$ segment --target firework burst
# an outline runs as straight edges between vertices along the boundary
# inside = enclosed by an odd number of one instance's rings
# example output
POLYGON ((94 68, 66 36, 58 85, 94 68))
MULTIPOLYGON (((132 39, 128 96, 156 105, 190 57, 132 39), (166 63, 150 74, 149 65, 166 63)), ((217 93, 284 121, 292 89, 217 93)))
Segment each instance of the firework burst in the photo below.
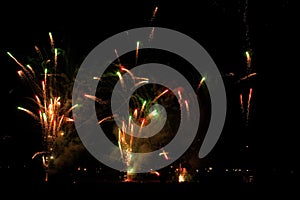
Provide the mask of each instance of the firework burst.
POLYGON ((32 157, 32 159, 41 156, 43 166, 46 172, 45 181, 48 181, 49 170, 54 166, 56 160, 61 154, 58 149, 59 144, 63 138, 67 136, 74 131, 72 127, 73 120, 72 117, 72 110, 78 106, 76 105, 71 106, 71 100, 69 92, 71 88, 71 83, 66 74, 58 72, 61 70, 58 62, 59 56, 63 54, 62 50, 55 47, 54 41, 51 31, 49 34, 51 50, 50 51, 50 55, 44 55, 38 46, 35 46, 35 50, 38 55, 38 59, 37 63, 32 63, 35 65, 39 65, 35 71, 30 65, 24 65, 19 61, 9 52, 6 53, 17 63, 20 68, 17 72, 20 78, 30 84, 34 96, 32 99, 35 105, 33 109, 30 109, 19 106, 17 108, 31 116, 35 120, 39 122, 42 132, 43 146, 43 150, 36 152, 32 157), (41 70, 41 74, 37 72, 41 70))
MULTIPOLYGON (((98 123, 106 136, 117 148, 110 152, 104 157, 118 161, 122 166, 117 169, 125 172, 124 181, 133 181, 141 169, 153 173, 151 168, 147 166, 147 162, 152 162, 142 157, 137 154, 147 154, 159 150, 155 155, 164 162, 172 160, 176 157, 173 150, 163 148, 174 139, 179 128, 181 119, 188 121, 193 121, 193 114, 196 105, 193 101, 195 93, 191 94, 189 89, 179 84, 177 80, 168 80, 171 84, 167 86, 156 84, 156 77, 153 78, 149 73, 140 73, 135 69, 141 66, 149 66, 151 68, 152 63, 157 63, 164 62, 165 65, 172 65, 172 63, 179 69, 182 65, 190 67, 189 64, 169 52, 158 49, 152 49, 144 48, 147 42, 152 42, 156 39, 157 29, 151 27, 145 35, 147 40, 137 38, 130 43, 135 47, 132 51, 122 54, 123 50, 113 47, 110 52, 114 57, 106 62, 105 68, 101 73, 101 77, 95 74, 100 72, 90 73, 90 76, 85 73, 84 78, 92 79, 96 81, 98 85, 94 90, 87 92, 87 88, 77 89, 76 83, 74 87, 74 92, 79 92, 79 96, 74 95, 75 103, 81 102, 83 108, 85 102, 91 100, 95 107, 98 123), (126 108, 127 112, 123 116, 122 108, 126 108), (89 100, 82 100, 82 96, 88 99, 89 100), (118 55, 121 51, 121 57, 118 55)), ((192 83, 195 90, 200 93, 206 89, 205 78, 198 74, 194 68, 189 71, 185 71, 186 76, 193 76, 192 83)), ((75 122, 84 123, 88 124, 90 114, 83 118, 77 117, 75 112, 75 122)), ((151 23, 153 22, 159 7, 155 7, 152 14, 151 23)), ((154 71, 160 72, 161 68, 153 68, 154 71)), ((131 36, 126 32, 126 37, 131 36)), ((201 94, 205 98, 207 94, 201 94)), ((88 110, 82 109, 84 113, 88 110)), ((80 80, 79 85, 84 81, 80 80)))
MULTIPOLYGON (((183 87, 169 88, 162 85, 153 83, 153 77, 141 76, 134 70, 136 63, 136 58, 140 57, 138 64, 154 59, 147 56, 146 61, 144 56, 148 52, 136 50, 123 57, 119 57, 116 48, 113 53, 118 57, 106 69, 102 76, 97 78, 91 77, 98 82, 95 94, 84 94, 84 97, 94 102, 98 120, 98 123, 104 131, 106 135, 118 148, 118 152, 114 152, 111 157, 118 155, 123 163, 123 171, 125 172, 124 181, 132 181, 141 176, 135 172, 142 167, 145 160, 140 160, 134 155, 137 153, 146 153, 161 149, 163 150, 156 154, 158 158, 164 160, 173 160, 173 156, 172 151, 168 151, 162 148, 170 142, 176 134, 181 118, 190 119, 190 101, 189 96, 183 87), (116 109, 111 106, 112 90, 119 94, 117 96, 120 102, 116 109), (128 106, 128 116, 119 115, 118 109, 128 106), (130 99, 123 95, 122 91, 131 91, 130 99), (152 129, 149 129, 149 124, 152 129), (112 108, 112 110, 106 108, 112 108)), ((205 87, 205 78, 196 80, 195 89, 202 91, 202 87, 205 87)), ((151 168, 148 173, 153 173, 151 168)))

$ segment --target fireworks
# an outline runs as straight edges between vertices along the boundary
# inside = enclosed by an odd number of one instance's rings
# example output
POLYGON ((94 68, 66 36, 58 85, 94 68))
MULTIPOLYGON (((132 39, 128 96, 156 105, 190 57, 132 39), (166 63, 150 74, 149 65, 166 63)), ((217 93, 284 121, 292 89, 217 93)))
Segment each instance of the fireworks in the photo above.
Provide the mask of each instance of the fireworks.
MULTIPOLYGON (((164 149, 161 154, 160 150, 174 139, 182 121, 196 121, 198 126, 198 119, 191 114, 198 111, 199 104, 195 104, 193 99, 197 95, 194 90, 199 90, 200 94, 206 87, 205 78, 199 77, 195 80, 193 85, 195 89, 191 90, 180 82, 179 78, 174 78, 172 71, 167 68, 162 65, 153 65, 151 60, 157 59, 158 54, 153 57, 149 56, 149 49, 138 48, 142 44, 134 40, 132 44, 137 44, 135 49, 125 56, 118 56, 118 49, 112 47, 110 55, 117 56, 103 72, 100 77, 96 78, 94 73, 90 73, 89 82, 98 82, 94 90, 89 91, 90 86, 78 89, 82 80, 78 81, 79 86, 75 85, 73 90, 75 91, 74 100, 74 104, 79 102, 83 105, 80 110, 87 113, 88 107, 83 103, 91 101, 91 108, 96 110, 97 121, 107 138, 115 145, 112 151, 104 157, 119 161, 121 167, 116 169, 126 172, 126 181, 132 180, 132 176, 145 169, 145 172, 149 172, 153 167, 148 167, 146 163, 151 161, 138 155, 144 154, 148 156, 149 152, 156 156, 156 160, 170 163, 175 160, 177 156, 172 149, 168 148, 164 149), (169 78, 162 76, 162 80, 166 82, 168 86, 156 82, 159 73, 171 76, 169 78), (156 75, 147 74, 146 68, 155 71, 156 75), (80 102, 76 99, 82 99, 83 96, 87 99, 80 102), (142 67, 146 67, 141 72, 137 71, 142 67), (167 74, 162 70, 169 70, 167 74), (121 109, 126 110, 124 115, 121 109), (116 158, 117 154, 120 158, 116 158)), ((166 58, 168 62, 173 62, 179 67, 187 65, 184 60, 169 60, 172 56, 166 53, 166 58)), ((84 123, 89 119, 90 113, 87 118, 80 116, 80 113, 75 112, 75 122, 84 123)), ((85 127, 82 129, 85 139, 90 136, 85 127)), ((95 132, 98 132, 98 126, 95 126, 95 132)), ((147 39, 148 31, 144 35, 147 39)), ((194 78, 196 73, 192 73, 194 78)), ((98 144, 94 146, 102 146, 98 144)))
POLYGON ((30 84, 34 97, 32 99, 35 105, 35 108, 29 109, 19 106, 18 109, 27 113, 35 120, 39 122, 42 132, 43 146, 43 150, 35 153, 32 157, 33 159, 41 155, 43 167, 45 168, 46 174, 45 181, 48 181, 48 175, 49 171, 55 162, 54 160, 60 156, 61 152, 59 152, 58 147, 62 140, 62 138, 74 131, 72 127, 73 120, 71 116, 72 115, 71 111, 77 107, 77 105, 71 106, 70 97, 68 93, 71 82, 66 78, 66 74, 58 73, 60 66, 58 64, 58 56, 62 53, 60 49, 56 48, 55 49, 54 40, 51 33, 49 33, 51 49, 51 54, 49 57, 45 57, 37 46, 34 47, 39 57, 38 63, 33 63, 41 66, 33 66, 42 68, 35 70, 29 65, 24 65, 19 61, 9 52, 6 53, 17 63, 20 68, 17 72, 20 78, 30 84), (43 74, 37 73, 38 70, 43 72, 43 74))
MULTIPOLYGON (((252 63, 252 55, 253 53, 250 47, 251 46, 250 41, 248 18, 248 0, 245 0, 245 6, 244 11, 243 20, 245 27, 245 33, 246 49, 247 49, 244 53, 244 54, 246 58, 246 75, 244 75, 238 79, 238 83, 240 83, 243 81, 249 81, 252 77, 257 75, 257 73, 255 72, 253 72, 252 63)), ((246 126, 248 125, 250 113, 250 107, 253 89, 252 87, 249 87, 247 93, 247 94, 248 97, 245 105, 244 100, 243 94, 245 92, 240 93, 239 99, 240 97, 240 106, 242 114, 245 116, 246 126), (245 108, 246 105, 246 110, 245 108)))
MULTIPOLYGON (((99 79, 96 81, 100 81, 99 85, 106 86, 98 89, 96 95, 87 94, 83 95, 88 99, 95 101, 98 115, 98 124, 104 128, 109 126, 113 126, 112 133, 106 133, 108 138, 109 138, 116 143, 119 149, 119 155, 124 164, 124 171, 126 171, 126 176, 124 177, 124 181, 132 181, 136 175, 134 169, 140 165, 142 161, 136 159, 133 154, 135 152, 148 152, 160 148, 170 141, 170 138, 174 137, 176 127, 168 124, 164 127, 160 125, 168 121, 166 113, 157 103, 163 105, 165 109, 169 110, 173 109, 180 113, 180 108, 182 117, 188 117, 189 113, 189 104, 184 91, 180 87, 174 90, 181 96, 176 102, 175 97, 171 90, 159 85, 148 84, 149 77, 141 77, 137 76, 123 65, 118 65, 112 64, 109 70, 99 79), (131 84, 137 87, 142 86, 132 94, 129 104, 129 114, 128 119, 110 112, 105 113, 105 108, 110 105, 104 96, 109 96, 104 91, 111 92, 107 87, 111 87, 113 90, 111 80, 119 81, 121 88, 125 89, 129 82, 134 82, 131 84), (158 134, 150 138, 143 138, 142 132, 147 131, 149 122, 157 125, 158 134)), ((166 151, 164 150, 159 154, 157 156, 167 160, 171 159, 166 151)), ((173 116, 169 116, 171 119, 178 116, 178 112, 173 116)))
MULTIPOLYGON (((135 50, 132 54, 134 59, 126 60, 127 57, 120 57, 118 53, 118 49, 113 49, 112 53, 116 55, 115 62, 112 62, 102 75, 101 77, 95 76, 91 76, 99 83, 95 94, 90 94, 86 93, 82 96, 95 102, 96 111, 98 119, 98 123, 104 130, 108 130, 105 134, 118 148, 120 158, 124 164, 124 170, 126 174, 124 178, 125 181, 132 181, 136 173, 136 168, 140 168, 144 161, 140 160, 134 156, 136 152, 143 153, 151 152, 165 146, 175 136, 179 118, 189 118, 190 106, 188 95, 183 88, 168 88, 158 84, 154 84, 149 81, 153 77, 140 76, 130 69, 144 62, 147 58, 143 57, 144 50, 139 48, 144 44, 140 41, 135 41, 135 50), (111 94, 112 90, 118 91, 115 85, 120 85, 119 91, 133 91, 130 97, 129 104, 129 115, 125 116, 117 114, 106 108, 111 107, 110 102, 111 94), (149 137, 145 137, 146 133, 152 132, 156 134, 149 137), (148 130, 150 122, 156 130, 148 130), (179 99, 175 98, 179 95, 179 99)), ((157 157, 164 160, 171 160, 172 156, 172 152, 168 152, 164 149, 157 157)), ((153 27, 149 33, 149 42, 154 39, 155 30, 153 27)), ((115 110, 125 106, 127 100, 125 97, 120 103, 115 110)), ((152 23, 158 10, 156 6, 152 14, 151 23, 152 23)), ((204 79, 202 79, 198 89, 204 84, 204 79)), ((122 99, 122 94, 117 98, 122 99)), ((148 173, 153 173, 150 168, 148 173)))
MULTIPOLYGON (((98 119, 97 124, 107 131, 107 136, 118 148, 118 154, 124 165, 124 170, 126 173, 125 181, 131 181, 135 173, 135 169, 141 165, 142 161, 135 158, 134 153, 139 152, 150 152, 160 149, 161 151, 156 154, 158 159, 167 160, 172 160, 172 156, 173 152, 168 149, 163 149, 175 136, 178 126, 179 119, 191 120, 193 109, 193 102, 190 101, 190 95, 182 87, 172 88, 152 83, 150 77, 137 75, 132 69, 142 63, 145 57, 139 55, 146 51, 142 48, 143 41, 135 41, 134 46, 136 47, 132 57, 135 61, 127 61, 118 55, 118 49, 113 49, 116 59, 100 78, 95 73, 92 78, 99 83, 95 94, 83 94, 84 98, 94 101, 98 119), (129 115, 125 117, 116 113, 106 108, 110 106, 111 91, 118 82, 122 90, 137 90, 131 94, 128 111, 129 115), (150 123, 156 123, 157 130, 156 135, 149 137, 143 137, 143 133, 147 132, 150 123), (132 89, 127 87, 132 85, 132 89)), ((73 87, 66 88, 62 82, 66 76, 58 71, 61 69, 60 60, 62 53, 60 49, 56 48, 53 35, 49 33, 51 56, 45 56, 36 45, 35 49, 42 64, 40 64, 42 73, 36 73, 36 66, 24 65, 20 62, 9 52, 7 54, 16 62, 20 69, 17 73, 22 80, 29 82, 34 94, 33 101, 36 107, 33 109, 19 106, 18 109, 28 114, 35 120, 39 122, 43 135, 44 149, 38 151, 32 156, 32 160, 38 157, 42 157, 42 163, 46 170, 46 181, 48 178, 48 171, 61 154, 57 147, 61 139, 74 132, 73 125, 72 111, 80 105, 71 105, 70 90, 73 87)), ((202 98, 206 89, 206 81, 210 81, 212 77, 203 77, 196 75, 191 82, 198 98, 202 98)), ((245 113, 248 122, 253 88, 249 89, 246 103, 244 93, 240 95, 240 105, 243 114, 245 113)), ((239 79, 239 82, 246 80, 257 74, 251 71, 252 65, 251 58, 252 52, 248 50, 245 52, 247 64, 247 74, 239 79)), ((187 173, 186 168, 180 168, 180 173, 177 181, 182 182, 188 180, 185 177, 187 173)), ((156 29, 153 27, 149 33, 148 43, 155 39, 156 29)), ((152 24, 158 11, 158 7, 154 7, 150 22, 152 24)), ((128 105, 121 102, 117 109, 128 105)), ((149 172, 159 175, 159 172, 149 169, 149 172)), ((201 106, 206 106, 206 102, 200 102, 201 106)), ((193 74, 194 71, 185 70, 189 73, 193 74)), ((205 109, 210 114, 210 107, 205 109)), ((202 128, 202 130, 207 129, 206 124, 202 128)), ((248 25, 246 36, 248 40, 248 25)), ((245 14, 245 24, 247 22, 245 14)), ((124 102, 128 99, 124 98, 124 102)))
POLYGON ((240 102, 242 114, 245 114, 246 121, 246 125, 248 125, 250 112, 250 107, 252 95, 252 90, 254 89, 250 88, 249 87, 248 97, 246 103, 246 109, 244 108, 245 104, 244 103, 243 96, 244 95, 240 94, 240 102))
MULTIPOLYGON (((205 69, 199 70, 202 65, 195 56, 197 66, 193 67, 191 63, 184 59, 185 56, 190 58, 188 54, 188 50, 196 52, 203 50, 201 46, 196 44, 196 49, 191 49, 189 44, 195 41, 188 39, 183 42, 186 50, 182 50, 183 45, 167 46, 172 42, 176 43, 177 39, 182 39, 182 35, 178 32, 162 28, 139 28, 120 33, 101 43, 85 59, 77 75, 73 90, 73 103, 80 103, 80 109, 74 111, 75 124, 80 123, 77 130, 87 148, 97 159, 115 169, 126 173, 125 181, 131 181, 135 174, 149 172, 153 169, 157 170, 174 162, 181 156, 193 141, 198 133, 199 120, 200 114, 199 107, 207 107, 201 112, 205 120, 201 124, 204 133, 209 126, 210 121, 205 119, 209 115, 215 110, 211 108, 206 82, 221 84, 217 89, 222 90, 218 94, 223 96, 223 80, 214 80, 220 77, 211 59, 207 60, 209 64, 204 64, 214 68, 205 78, 201 76, 202 70, 206 73, 205 69), (176 40, 167 37, 174 32, 176 40), (198 99, 207 98, 199 105, 198 99), (97 121, 92 119, 96 111, 97 121), (184 55, 176 56, 177 50, 179 55, 184 52, 184 55), (134 34, 141 32, 138 38, 134 34), (158 43, 162 43, 165 47, 161 47, 158 43), (93 58, 98 52, 99 56, 93 58), (184 135, 182 139, 177 136, 184 135), (152 157, 158 162, 153 162, 152 157), (120 41, 126 41, 125 45, 120 41), (174 69, 168 66, 176 66, 174 69), (84 87, 80 86, 84 82, 84 87), (173 50, 168 51, 169 47, 173 50)), ((204 56, 209 55, 204 51, 204 56)), ((214 96, 214 90, 210 93, 214 96)), ((225 99, 221 98, 222 104, 225 99)))

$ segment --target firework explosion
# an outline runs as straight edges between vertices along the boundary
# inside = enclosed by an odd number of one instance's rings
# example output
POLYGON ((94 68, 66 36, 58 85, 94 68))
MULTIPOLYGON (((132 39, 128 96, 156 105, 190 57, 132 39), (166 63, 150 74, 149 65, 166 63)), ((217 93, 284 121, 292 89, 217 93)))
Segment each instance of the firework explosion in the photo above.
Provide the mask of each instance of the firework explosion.
POLYGON ((46 172, 45 181, 48 181, 48 177, 50 170, 54 168, 55 165, 59 165, 59 160, 66 151, 61 149, 65 142, 64 139, 70 135, 75 130, 72 126, 73 120, 71 116, 72 114, 72 110, 76 108, 77 104, 71 107, 71 100, 69 92, 71 87, 71 83, 66 74, 58 72, 61 70, 58 62, 59 58, 64 52, 60 49, 55 47, 54 42, 51 31, 49 34, 51 48, 50 55, 44 55, 37 45, 35 46, 35 50, 39 57, 38 61, 34 65, 38 64, 41 69, 34 70, 30 65, 24 65, 20 62, 9 52, 6 53, 17 63, 20 68, 17 73, 21 79, 27 82, 30 86, 34 95, 33 101, 36 108, 30 109, 19 106, 18 109, 27 113, 35 120, 39 122, 42 131, 43 149, 35 153, 32 157, 32 159, 39 157, 41 157, 43 166, 46 172), (38 70, 42 71, 41 73, 37 73, 38 70))
MULTIPOLYGON (((79 96, 73 96, 76 103, 78 97, 80 104, 80 111, 83 107, 85 101, 93 101, 97 117, 97 122, 104 132, 106 136, 117 148, 110 152, 105 154, 105 158, 118 159, 122 166, 121 172, 125 172, 123 180, 127 182, 139 179, 141 169, 158 176, 160 172, 154 173, 155 170, 148 168, 146 163, 151 161, 144 156, 142 159, 137 153, 146 154, 158 150, 156 155, 158 159, 163 161, 170 160, 175 162, 176 158, 176 153, 162 148, 173 140, 179 128, 181 119, 188 121, 193 120, 190 113, 191 109, 198 109, 199 105, 192 103, 196 93, 202 94, 198 98, 209 98, 203 91, 207 92, 206 88, 205 79, 185 60, 165 50, 143 48, 143 40, 132 41, 135 48, 131 51, 119 56, 118 49, 112 49, 111 54, 116 56, 111 60, 104 62, 108 64, 100 77, 89 71, 90 75, 84 74, 84 79, 95 80, 97 84, 96 91, 86 92, 89 86, 88 81, 82 91, 76 84, 72 91, 79 92, 79 96), (170 87, 166 87, 156 83, 155 77, 146 74, 140 75, 135 69, 142 65, 151 67, 152 63, 162 63, 166 65, 176 66, 177 69, 184 70, 185 78, 190 80, 193 88, 193 92, 181 85, 175 80, 170 80, 172 83, 170 87), (125 107, 128 108, 128 115, 123 115, 118 111, 125 107), (130 98, 128 99, 127 93, 130 93, 130 98), (114 98, 119 99, 114 102, 114 98), (81 101, 84 96, 85 100, 81 101), (188 70, 190 66, 192 70, 188 70), (118 102, 116 105, 112 103, 118 102)), ((75 121, 85 125, 94 120, 90 119, 93 115, 89 114, 83 118, 75 114, 75 121)), ((155 39, 156 29, 151 27, 145 35, 147 41, 151 42, 155 39)), ((155 7, 151 20, 152 23, 159 8, 155 7)), ((204 110, 209 110, 205 115, 210 114, 210 105, 204 110)), ((203 132, 207 128, 207 124, 203 124, 203 132)), ((160 68, 151 68, 155 71, 160 72, 160 68)), ((80 79, 78 83, 80 86, 84 81, 80 79)), ((90 133, 84 132, 84 137, 90 133)), ((201 103, 206 106, 207 101, 201 103)), ((93 141, 91 145, 96 145, 93 141)), ((131 35, 127 33, 126 37, 131 35)), ((83 126, 83 132, 86 126, 83 126)), ((88 111, 83 108, 84 112, 88 111)), ((100 144, 96 146, 104 146, 100 144)))
MULTIPOLYGON (((245 27, 245 39, 246 45, 245 43, 246 49, 246 50, 244 54, 246 58, 246 75, 242 76, 238 81, 239 84, 242 81, 247 81, 251 79, 252 77, 257 75, 257 73, 255 72, 253 72, 252 63, 252 56, 253 52, 250 47, 251 46, 250 39, 249 31, 248 14, 248 0, 246 0, 245 3, 244 13, 243 16, 243 20, 245 27)), ((244 100, 243 93, 240 93, 240 104, 242 115, 246 116, 245 117, 245 121, 247 126, 249 122, 250 111, 250 107, 252 96, 253 89, 254 88, 250 87, 246 94, 247 97, 245 105, 244 100), (245 107, 246 105, 246 109, 245 107)))
POLYGON ((243 15, 243 21, 245 28, 245 40, 243 55, 245 58, 245 63, 242 63, 246 65, 245 69, 243 70, 241 74, 237 73, 231 72, 225 75, 225 76, 238 78, 237 79, 236 84, 240 84, 241 86, 241 90, 242 90, 239 95, 240 108, 242 116, 242 117, 245 121, 246 126, 248 126, 249 122, 251 102, 253 90, 253 88, 249 86, 250 81, 255 77, 256 77, 257 73, 254 71, 252 63, 253 51, 251 47, 250 33, 249 29, 248 14, 248 0, 245 0, 244 10, 243 15))
MULTIPOLYGON (((154 55, 152 50, 140 48, 143 45, 141 41, 135 41, 135 50, 127 53, 126 55, 119 56, 118 49, 114 49, 115 59, 107 68, 101 77, 95 76, 91 77, 98 82, 98 86, 96 90, 96 94, 84 94, 84 97, 94 101, 98 119, 98 123, 104 131, 106 135, 118 148, 119 152, 115 152, 111 157, 113 157, 118 153, 124 165, 125 172, 124 181, 131 181, 137 177, 136 169, 141 167, 146 160, 140 160, 133 155, 136 153, 146 153, 161 149, 174 138, 182 118, 189 119, 190 115, 189 94, 186 93, 185 88, 168 88, 158 84, 153 84, 153 77, 140 76, 134 72, 133 68, 145 64, 162 62, 161 58, 156 56, 163 52, 154 55), (128 117, 120 116, 108 108, 112 107, 110 104, 112 90, 117 91, 129 91, 133 92, 130 97, 129 104, 129 113, 128 117), (156 134, 148 138, 144 137, 145 132, 155 132, 156 134), (157 127, 157 132, 148 129, 150 122, 152 126, 157 127), (115 87, 119 83, 119 90, 115 87)), ((172 152, 162 151, 156 155, 161 159, 172 160, 172 152)), ((202 86, 206 87, 203 78, 195 80, 195 90, 202 91, 202 86)), ((155 37, 155 27, 149 30, 148 40, 150 43, 155 37)), ((127 99, 120 94, 119 98, 124 98, 119 107, 126 107, 127 99)), ((158 10, 156 6, 152 14, 151 23, 152 23, 158 10)), ((177 62, 171 60, 165 59, 165 62, 177 62)), ((152 169, 148 169, 150 173, 154 173, 152 169)), ((183 61, 177 63, 182 64, 183 61)))
MULTIPOLYGON (((148 84, 149 78, 147 77, 138 77, 130 70, 123 65, 117 64, 119 65, 112 64, 105 74, 100 78, 98 91, 96 95, 86 94, 83 96, 96 102, 97 113, 98 117, 98 124, 104 129, 109 129, 107 136, 109 138, 119 147, 119 154, 124 164, 124 170, 126 174, 123 181, 132 181, 135 176, 135 168, 139 166, 143 162, 138 160, 133 156, 132 152, 150 152, 154 150, 162 148, 166 144, 175 136, 177 126, 173 125, 171 121, 176 122, 176 118, 185 117, 185 118, 189 117, 189 101, 185 93, 182 88, 175 88, 171 90, 160 85, 148 84), (129 104, 129 116, 127 120, 115 114, 114 115, 110 112, 105 112, 106 107, 110 107, 109 101, 104 98, 109 94, 108 85, 113 85, 112 80, 119 83, 124 90, 127 82, 132 82, 135 87, 142 86, 132 94, 129 104), (155 124, 160 127, 161 130, 155 136, 148 138, 141 137, 141 133, 147 129, 147 126, 150 122, 155 124), (161 108, 158 104, 162 105, 168 112, 168 117, 165 110, 161 108), (176 91, 179 98, 178 100, 172 91, 176 91), (162 127, 161 124, 167 124, 162 127), (121 127, 117 125, 121 123, 121 127), (111 129, 106 127, 114 127, 111 129)), ((167 160, 172 159, 169 155, 169 152, 162 150, 157 156, 167 160)), ((150 168, 148 173, 153 173, 153 172, 150 168)), ((154 173, 158 176, 159 176, 159 173, 154 173)))
MULTIPOLYGON (((113 63, 102 77, 92 77, 99 82, 99 89, 96 94, 85 94, 84 96, 96 103, 98 122, 99 126, 109 130, 107 136, 118 145, 120 158, 123 161, 126 174, 124 181, 132 181, 135 174, 135 168, 142 162, 135 159, 132 153, 137 152, 149 152, 163 147, 173 138, 177 127, 173 124, 168 124, 176 118, 190 118, 189 94, 185 94, 184 88, 167 88, 160 85, 148 85, 150 77, 140 77, 134 74, 131 69, 144 61, 140 57, 140 41, 136 41, 136 50, 134 53, 134 61, 125 62, 119 57, 117 48, 114 51, 117 60, 113 63), (107 109, 111 90, 117 81, 124 88, 128 85, 127 82, 134 82, 134 87, 143 86, 132 94, 129 105, 129 118, 127 119, 114 115, 107 109), (157 121, 166 123, 161 132, 164 133, 149 139, 139 138, 138 136, 149 123, 157 121), (160 108, 157 104, 163 105, 168 112, 167 117, 164 110, 160 108), (124 78, 126 73, 128 78, 124 78)), ((40 49, 36 45, 35 49, 42 62, 43 76, 40 78, 30 65, 24 65, 15 58, 9 51, 8 54, 20 67, 18 74, 22 80, 29 82, 35 94, 33 99, 38 109, 18 108, 31 116, 40 123, 43 135, 44 149, 35 153, 31 158, 41 157, 46 173, 46 182, 48 179, 48 171, 60 155, 57 146, 62 138, 74 131, 72 125, 74 120, 71 116, 73 111, 78 105, 71 106, 71 98, 65 93, 63 84, 58 85, 65 76, 61 73, 57 73, 60 67, 58 61, 61 54, 61 50, 55 47, 53 38, 51 33, 49 33, 51 48, 51 55, 45 59, 40 49)), ((247 100, 247 104, 245 104, 243 94, 240 94, 240 102, 242 113, 246 113, 246 117, 248 122, 252 92, 252 88, 250 88, 247 100)), ((256 73, 251 72, 251 51, 247 50, 245 53, 247 61, 247 75, 239 79, 240 82, 256 75, 256 73)), ((196 77, 195 91, 201 93, 201 88, 205 88, 205 77, 196 77)), ((178 182, 182 182, 188 179, 183 177, 187 174, 186 168, 179 166, 178 182)), ((163 151, 156 156, 167 160, 172 159, 172 152, 163 151)), ((155 7, 152 14, 150 22, 152 25, 159 7, 155 7)), ((155 38, 155 28, 153 28, 149 34, 149 41, 155 38)), ((149 168, 149 172, 159 176, 159 172, 153 171, 149 168)), ((246 11, 245 12, 244 24, 247 24, 246 11)), ((246 37, 248 43, 248 27, 247 25, 246 37)))

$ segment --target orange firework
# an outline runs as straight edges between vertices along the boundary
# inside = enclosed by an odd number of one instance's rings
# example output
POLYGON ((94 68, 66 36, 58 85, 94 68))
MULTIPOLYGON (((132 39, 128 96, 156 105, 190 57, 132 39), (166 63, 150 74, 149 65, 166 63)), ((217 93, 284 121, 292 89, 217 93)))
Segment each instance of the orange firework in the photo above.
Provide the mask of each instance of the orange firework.
MULTIPOLYGON (((32 159, 41 154, 43 167, 45 168, 46 174, 45 181, 48 181, 48 173, 50 166, 54 163, 54 159, 60 155, 56 148, 58 140, 65 135, 73 131, 72 125, 68 124, 74 121, 71 116, 72 109, 76 109, 77 105, 71 106, 71 98, 68 98, 68 90, 62 87, 62 84, 57 84, 63 81, 62 77, 66 77, 64 73, 58 74, 57 72, 58 62, 58 54, 60 53, 56 47, 55 49, 52 33, 49 33, 51 49, 53 54, 52 59, 42 60, 40 65, 43 67, 43 73, 40 78, 30 65, 24 65, 20 62, 9 52, 6 53, 22 68, 17 72, 21 79, 28 82, 33 90, 34 96, 33 101, 36 105, 35 109, 30 110, 19 106, 18 109, 25 112, 31 116, 34 120, 38 121, 42 130, 44 147, 43 151, 39 151, 32 156, 32 159)), ((40 59, 45 58, 37 46, 34 47, 40 59)), ((69 80, 64 80, 68 83, 69 80)), ((63 84, 68 85, 64 82, 63 84)))
POLYGON ((249 120, 250 107, 250 105, 252 94, 252 88, 250 88, 249 91, 248 99, 247 106, 247 116, 246 114, 247 124, 249 120))

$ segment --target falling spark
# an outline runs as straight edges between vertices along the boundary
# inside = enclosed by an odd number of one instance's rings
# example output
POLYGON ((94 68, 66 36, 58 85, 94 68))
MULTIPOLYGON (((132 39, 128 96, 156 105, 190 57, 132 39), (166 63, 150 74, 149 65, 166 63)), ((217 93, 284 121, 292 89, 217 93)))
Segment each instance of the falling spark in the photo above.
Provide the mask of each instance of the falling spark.
POLYGON ((146 120, 144 117, 141 121, 140 130, 139 128, 139 133, 141 133, 143 127, 144 127, 146 120))
POLYGON ((167 93, 169 90, 167 89, 165 90, 153 99, 151 102, 152 103, 156 102, 157 100, 158 99, 163 95, 167 93))
POLYGON ((163 150, 160 154, 159 152, 159 156, 165 156, 163 157, 167 160, 169 160, 168 153, 169 152, 166 152, 163 148, 163 150))
POLYGON ((121 65, 121 61, 117 51, 115 48, 114 52, 115 51, 116 56, 118 60, 119 65, 121 65))
POLYGON ((248 124, 249 118, 250 109, 250 105, 252 94, 252 88, 250 88, 248 97, 247 108, 247 117, 246 115, 247 122, 248 124))
POLYGON ((245 53, 246 55, 247 67, 250 68, 251 66, 251 56, 249 51, 246 51, 245 53))
POLYGON ((43 154, 47 153, 44 151, 40 151, 42 152, 36 152, 32 157, 33 160, 37 155, 43 154))
POLYGON ((27 109, 21 107, 17 107, 18 109, 23 111, 27 113, 33 117, 33 118, 38 119, 38 117, 31 111, 27 109))
POLYGON ((138 108, 134 109, 133 115, 135 119, 137 119, 138 113, 138 109, 136 109, 138 108))
POLYGON ((137 65, 138 59, 139 49, 140 43, 141 42, 137 41, 136 46, 136 60, 135 65, 137 65))
POLYGON ((85 97, 91 99, 96 102, 100 104, 106 104, 107 102, 108 101, 103 101, 103 100, 93 95, 85 94, 84 95, 85 97))
POLYGON ((141 110, 140 112, 143 113, 146 105, 147 101, 144 101, 142 105, 141 110))
POLYGON ((8 55, 19 65, 22 69, 23 70, 26 72, 28 72, 24 65, 17 60, 10 52, 7 52, 8 55))
POLYGON ((92 78, 95 80, 101 81, 100 80, 102 79, 100 77, 96 77, 96 76, 92 78))
POLYGON ((253 76, 257 75, 257 73, 255 72, 252 73, 247 75, 239 79, 241 80, 245 80, 253 76))
POLYGON ((152 41, 154 39, 155 27, 152 27, 151 31, 149 35, 149 41, 152 41))
POLYGON ((124 87, 124 81, 120 72, 118 71, 116 74, 118 75, 120 82, 121 86, 124 87))
MULTIPOLYGON (((150 20, 150 24, 151 26, 156 16, 158 10, 158 6, 157 5, 153 11, 152 16, 150 20)), ((155 27, 152 27, 149 37, 149 41, 153 40, 155 31, 155 27)))
POLYGON ((244 108, 243 101, 243 97, 241 93, 240 95, 240 105, 242 113, 244 113, 244 108))
POLYGON ((43 55, 38 47, 39 46, 34 46, 35 49, 37 54, 38 54, 38 55, 41 61, 42 59, 44 62, 44 58, 43 55))
POLYGON ((140 85, 146 84, 149 83, 149 80, 144 80, 140 81, 136 83, 135 82, 134 88, 136 88, 140 85))
POLYGON ((58 51, 57 53, 57 48, 55 48, 54 51, 54 67, 56 68, 58 63, 57 62, 57 57, 58 51))
POLYGON ((154 174, 158 176, 160 176, 160 173, 158 171, 151 169, 150 172, 150 174, 154 174))
POLYGON ((54 43, 54 40, 51 32, 49 32, 50 42, 52 49, 53 51, 55 47, 54 43))
POLYGON ((197 89, 198 90, 202 85, 205 80, 205 76, 204 78, 203 76, 199 83, 197 89))
POLYGON ((177 91, 179 98, 179 102, 183 101, 182 100, 182 95, 180 90, 178 90, 178 93, 177 91))
POLYGON ((190 119, 190 112, 188 100, 184 100, 184 104, 186 109, 187 118, 190 119))
POLYGON ((154 20, 156 16, 156 14, 158 10, 158 6, 157 5, 153 11, 153 12, 150 22, 152 23, 154 20))
POLYGON ((115 115, 111 115, 111 116, 106 117, 98 121, 98 124, 102 124, 105 120, 106 121, 113 119, 115 116, 115 115))

